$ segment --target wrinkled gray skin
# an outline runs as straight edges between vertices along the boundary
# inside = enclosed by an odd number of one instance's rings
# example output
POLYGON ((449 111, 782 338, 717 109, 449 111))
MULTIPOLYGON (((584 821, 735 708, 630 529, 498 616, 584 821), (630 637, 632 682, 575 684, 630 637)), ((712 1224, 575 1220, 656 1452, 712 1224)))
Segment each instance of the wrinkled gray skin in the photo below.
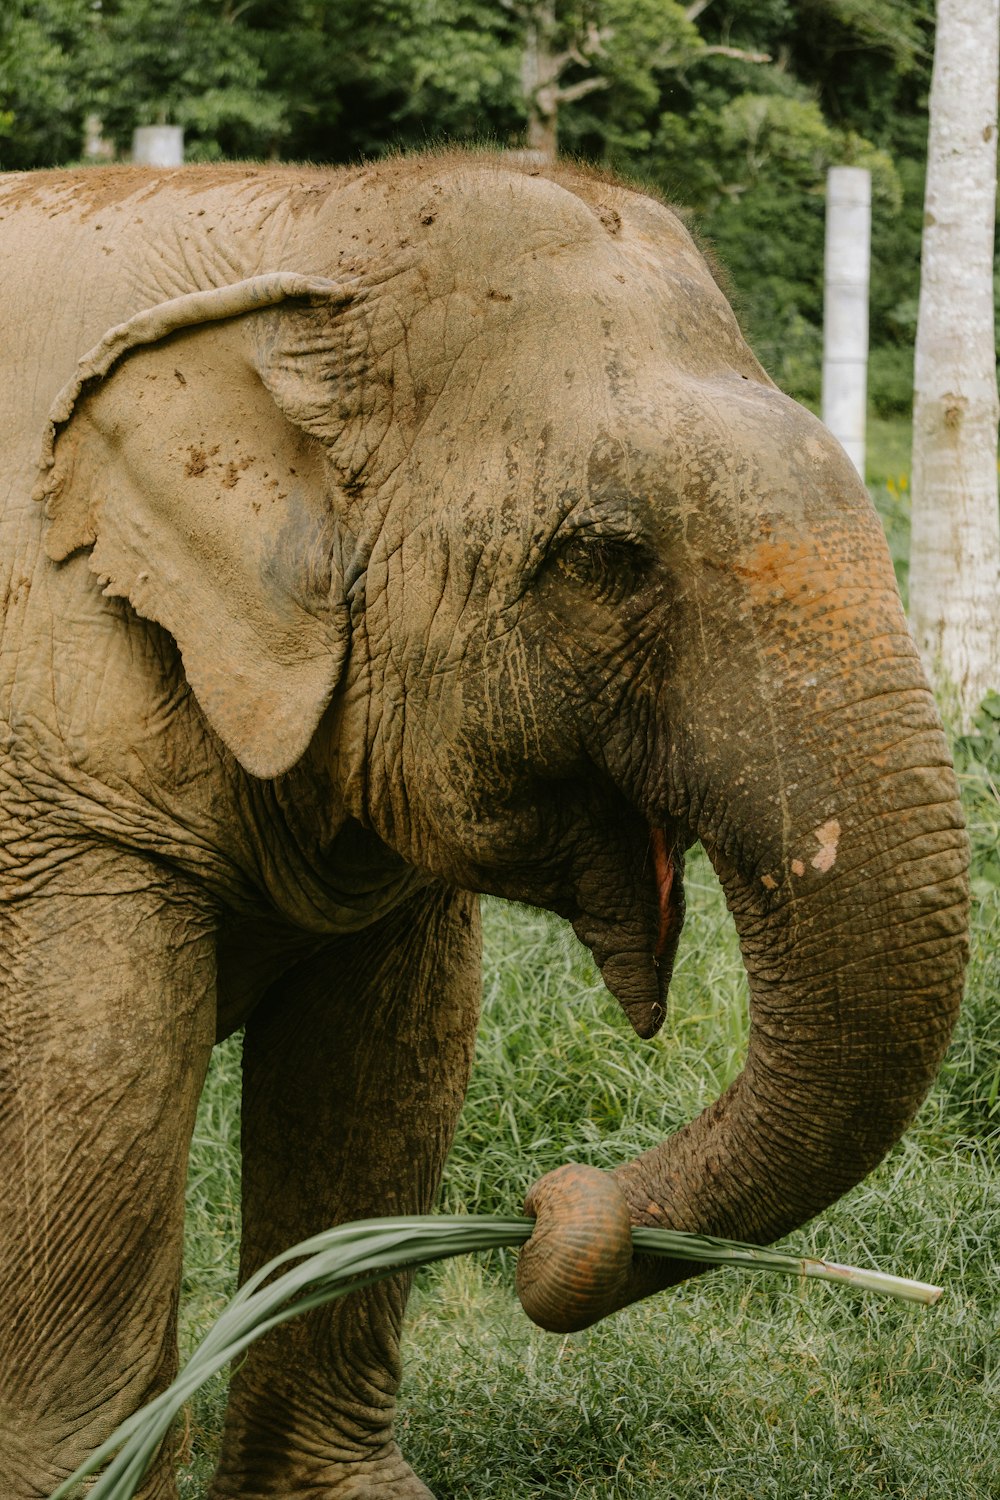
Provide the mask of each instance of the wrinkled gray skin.
MULTIPOLYGON (((658 1149, 610 1174, 565 1169, 533 1192, 538 1231, 521 1264, 521 1300, 545 1327, 576 1328, 685 1274, 631 1260, 629 1223, 662 1224, 765 1241, 810 1217, 861 1178, 900 1135, 934 1077, 956 1014, 964 961, 966 845, 945 743, 903 617, 877 520, 850 463, 818 423, 774 388, 743 343, 730 310, 678 219, 658 203, 567 169, 545 177, 489 158, 412 159, 351 173, 261 167, 0 178, 3 320, 1 923, 0 936, 0 1493, 8 1500, 41 1496, 172 1374, 185 1160, 211 1044, 245 1023, 243 1275, 288 1244, 339 1219, 429 1208, 466 1086, 478 1006, 478 890, 542 905, 570 919, 641 1037, 659 1026, 681 917, 682 850, 700 838, 718 871, 739 929, 752 992, 752 1037, 745 1071, 721 1100, 658 1149)), ((255 1349, 235 1377, 215 1497, 427 1497, 391 1436, 405 1283, 399 1279, 284 1327, 255 1349)), ((164 1459, 143 1494, 177 1493, 164 1459)))

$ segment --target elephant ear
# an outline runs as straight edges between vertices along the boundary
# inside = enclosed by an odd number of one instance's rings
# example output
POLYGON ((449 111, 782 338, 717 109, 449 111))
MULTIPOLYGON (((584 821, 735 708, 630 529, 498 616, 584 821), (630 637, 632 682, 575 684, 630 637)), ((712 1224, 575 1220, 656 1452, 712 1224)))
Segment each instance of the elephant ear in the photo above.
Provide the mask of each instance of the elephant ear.
POLYGON ((336 488, 323 445, 280 409, 261 377, 252 329, 255 313, 289 299, 313 305, 325 328, 336 322, 351 298, 332 282, 280 273, 169 301, 112 330, 84 360, 52 409, 36 497, 47 502, 47 554, 56 562, 87 546, 106 595, 127 598, 138 614, 163 626, 178 643, 187 679, 208 721, 246 770, 262 779, 282 774, 302 756, 341 675, 348 647, 348 614, 343 581, 342 537, 333 505, 336 488))

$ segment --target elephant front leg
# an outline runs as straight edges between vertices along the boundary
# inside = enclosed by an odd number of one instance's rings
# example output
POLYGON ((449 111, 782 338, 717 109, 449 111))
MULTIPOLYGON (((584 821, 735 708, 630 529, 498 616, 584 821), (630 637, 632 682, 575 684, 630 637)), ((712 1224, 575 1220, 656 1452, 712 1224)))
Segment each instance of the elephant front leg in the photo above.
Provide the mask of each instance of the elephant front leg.
MULTIPOLYGON (((407 903, 374 927, 332 944, 275 983, 246 1027, 244 1054, 243 1180, 244 1208, 241 1274, 244 1278, 288 1246, 341 1221, 430 1210, 464 1096, 473 1051, 480 987, 480 939, 476 897, 437 889, 407 903)), ((406 1464, 393 1439, 393 1421, 400 1374, 399 1337, 409 1282, 400 1275, 277 1328, 254 1346, 234 1376, 220 1464, 211 1494, 220 1500, 429 1500, 429 1492, 406 1464)))
MULTIPOLYGON (((0 1164, 0 1493, 4 1500, 38 1500, 50 1492, 130 1414, 170 1381, 176 1365, 175 1333, 188 1141, 214 1033, 215 934, 190 893, 176 887, 162 869, 112 849, 95 849, 71 858, 36 892, 0 907, 0 1164)), ((145 1500, 167 1500, 177 1494, 169 1451, 157 1461, 141 1492, 145 1500)))

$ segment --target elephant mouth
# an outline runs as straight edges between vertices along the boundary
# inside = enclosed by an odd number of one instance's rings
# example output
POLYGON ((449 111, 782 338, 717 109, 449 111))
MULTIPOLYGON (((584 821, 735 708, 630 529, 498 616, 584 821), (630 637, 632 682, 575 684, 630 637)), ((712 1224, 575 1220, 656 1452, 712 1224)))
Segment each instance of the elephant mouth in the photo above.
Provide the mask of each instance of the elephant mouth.
POLYGON ((607 988, 615 996, 636 1034, 645 1040, 657 1035, 667 1015, 667 997, 685 914, 683 875, 685 850, 693 841, 686 825, 666 817, 651 819, 620 794, 608 796, 607 787, 576 783, 557 798, 550 792, 533 800, 527 817, 508 819, 501 830, 484 820, 476 826, 481 844, 464 872, 468 887, 506 899, 547 908, 569 921, 578 939, 589 949, 607 988), (502 832, 517 856, 498 862, 496 832, 502 832), (523 851, 526 845, 556 853, 525 866, 523 851))
POLYGON ((667 1014, 667 996, 684 919, 683 844, 676 829, 647 825, 640 850, 633 844, 624 879, 620 864, 613 874, 605 869, 602 882, 613 880, 617 890, 596 891, 593 877, 577 883, 578 910, 571 922, 576 935, 589 948, 609 990, 614 994, 637 1035, 644 1039, 652 1038, 662 1026, 667 1014))
POLYGON ((659 914, 654 960, 658 967, 666 959, 671 969, 683 919, 683 885, 678 873, 676 849, 663 828, 652 828, 651 840, 659 914), (674 891, 675 879, 679 888, 674 891))

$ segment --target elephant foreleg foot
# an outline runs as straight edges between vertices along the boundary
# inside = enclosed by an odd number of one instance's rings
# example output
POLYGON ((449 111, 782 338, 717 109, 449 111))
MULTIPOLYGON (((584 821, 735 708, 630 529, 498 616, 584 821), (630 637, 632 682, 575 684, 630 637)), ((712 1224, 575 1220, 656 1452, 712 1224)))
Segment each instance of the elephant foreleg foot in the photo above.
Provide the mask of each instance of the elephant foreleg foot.
MULTIPOLYGON (((244 1278, 291 1245, 341 1221, 430 1211, 466 1085, 478 1012, 480 950, 476 907, 465 893, 429 890, 361 933, 337 939, 277 980, 246 1024, 244 1047, 242 1274, 244 1278)), ((401 1370, 399 1340, 410 1279, 396 1275, 281 1325, 252 1347, 234 1375, 213 1500, 429 1500, 430 1493, 401 1458, 392 1431, 401 1370)))
MULTIPOLYGON (((212 921, 193 893, 160 869, 115 848, 86 848, 57 868, 42 890, 0 909, 0 1335, 0 1495, 5 1500, 35 1500, 48 1495, 130 1415, 169 1384, 176 1368, 176 1307, 181 1265, 186 1157, 215 1021, 215 945, 212 921)), ((160 1457, 141 1492, 142 1500, 177 1500, 171 1451, 160 1457)))
POLYGON ((211 1500, 341 1500, 434 1500, 432 1493, 421 1481, 402 1457, 395 1443, 390 1441, 377 1456, 364 1456, 355 1461, 341 1461, 292 1470, 284 1469, 280 1480, 274 1486, 263 1487, 259 1471, 251 1477, 241 1477, 233 1473, 218 1475, 211 1491, 211 1500))
POLYGON ((415 1474, 393 1445, 394 1452, 383 1464, 354 1466, 354 1472, 345 1474, 341 1481, 336 1481, 329 1492, 330 1500, 434 1500, 432 1493, 415 1474))
POLYGON ((318 1319, 315 1312, 287 1323, 254 1346, 255 1359, 246 1361, 233 1377, 219 1466, 210 1492, 211 1500, 391 1500, 430 1500, 431 1492, 420 1482, 401 1455, 392 1434, 399 1369, 397 1336, 410 1278, 395 1276, 332 1303, 318 1319))
MULTIPOLYGON (((391 1452, 382 1460, 347 1466, 341 1476, 331 1476, 331 1487, 324 1493, 324 1500, 368 1500, 434 1500, 432 1493, 416 1475, 393 1444, 391 1452)), ((317 1491, 310 1491, 310 1500, 317 1495, 317 1491)))

